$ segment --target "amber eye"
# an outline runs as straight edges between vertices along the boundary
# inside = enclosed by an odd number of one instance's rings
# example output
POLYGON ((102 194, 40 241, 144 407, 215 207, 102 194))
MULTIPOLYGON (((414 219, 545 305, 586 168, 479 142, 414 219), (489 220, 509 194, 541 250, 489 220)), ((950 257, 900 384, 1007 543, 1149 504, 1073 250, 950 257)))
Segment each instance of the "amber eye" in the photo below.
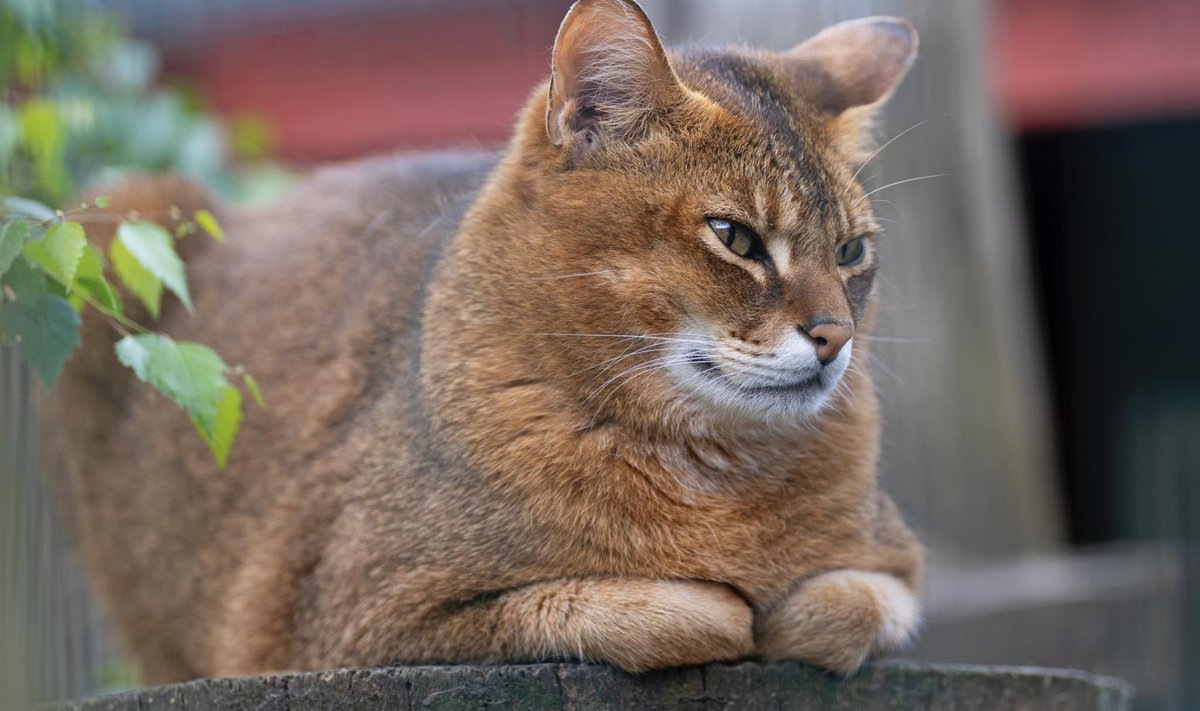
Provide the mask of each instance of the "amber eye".
POLYGON ((863 238, 858 238, 843 244, 837 248, 835 256, 838 266, 843 267, 851 267, 861 262, 865 256, 866 252, 866 240, 863 238))
POLYGON ((707 222, 718 238, 733 252, 739 256, 746 258, 759 259, 766 257, 766 251, 761 239, 754 231, 744 225, 733 221, 720 218, 708 218, 707 222))

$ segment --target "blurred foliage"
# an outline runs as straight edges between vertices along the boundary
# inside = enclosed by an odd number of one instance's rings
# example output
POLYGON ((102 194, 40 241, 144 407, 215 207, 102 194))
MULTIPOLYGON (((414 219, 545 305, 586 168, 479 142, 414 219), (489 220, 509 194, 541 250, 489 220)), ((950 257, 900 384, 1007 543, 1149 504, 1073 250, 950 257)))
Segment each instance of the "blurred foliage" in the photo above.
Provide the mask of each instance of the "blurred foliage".
POLYGON ((92 2, 60 0, 0 0, 0 194, 20 195, 58 206, 81 190, 110 180, 129 170, 174 171, 194 177, 229 198, 277 193, 288 181, 278 168, 262 162, 274 144, 270 124, 257 114, 234 117, 229 127, 205 112, 202 97, 183 87, 156 87, 160 57, 151 45, 128 37, 118 19, 92 2), (231 158, 243 159, 237 169, 231 168, 231 158))
POLYGON ((130 661, 121 659, 122 660, 112 660, 98 666, 93 672, 93 685, 98 695, 119 693, 132 690, 143 686, 140 671, 136 665, 130 661))
MULTIPOLYGON (((263 196, 286 184, 286 174, 270 167, 238 172, 228 169, 228 138, 222 124, 204 112, 197 93, 156 85, 159 59, 153 47, 128 37, 115 18, 90 1, 0 0, 0 301, 0 345, 12 345, 49 389, 80 342, 80 312, 90 307, 123 335, 114 355, 144 381, 184 409, 223 470, 243 415, 240 385, 262 406, 256 382, 238 366, 229 367, 213 350, 201 344, 177 342, 128 318, 114 284, 120 284, 157 319, 165 290, 193 311, 185 267, 176 250, 176 242, 200 231, 221 242, 225 235, 213 215, 204 209, 187 214, 172 206, 168 229, 132 214, 117 217, 95 214, 107 205, 104 196, 82 204, 65 204, 77 192, 114 180, 127 171, 171 171, 188 175, 225 194, 263 196), (109 217, 117 220, 116 237, 105 250, 89 236, 86 224, 109 217)), ((234 121, 233 141, 245 158, 261 162, 273 143, 268 122, 253 116, 234 121)))

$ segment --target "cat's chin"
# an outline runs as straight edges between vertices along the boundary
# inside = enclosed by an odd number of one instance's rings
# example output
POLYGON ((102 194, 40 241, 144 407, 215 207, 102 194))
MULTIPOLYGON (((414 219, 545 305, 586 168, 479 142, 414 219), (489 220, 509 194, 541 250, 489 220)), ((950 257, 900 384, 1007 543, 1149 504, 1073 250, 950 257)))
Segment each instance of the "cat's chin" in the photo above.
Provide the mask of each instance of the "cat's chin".
POLYGON ((793 380, 768 384, 736 381, 724 376, 716 363, 702 359, 695 359, 689 365, 693 372, 684 382, 687 399, 694 402, 703 402, 705 412, 720 418, 738 421, 755 420, 776 423, 794 422, 803 423, 819 417, 828 410, 845 368, 827 368, 820 371, 799 375, 793 380))

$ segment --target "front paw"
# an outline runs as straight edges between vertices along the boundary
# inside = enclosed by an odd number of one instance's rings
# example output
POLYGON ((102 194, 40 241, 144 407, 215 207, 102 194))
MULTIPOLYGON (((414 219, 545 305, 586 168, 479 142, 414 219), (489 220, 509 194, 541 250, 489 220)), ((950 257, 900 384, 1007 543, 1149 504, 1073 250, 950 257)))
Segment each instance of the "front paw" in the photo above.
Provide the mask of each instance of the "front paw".
POLYGON ((727 585, 705 581, 669 580, 646 584, 624 583, 616 598, 613 610, 629 610, 606 620, 604 651, 595 657, 614 663, 629 673, 734 660, 748 656, 754 651, 753 613, 748 604, 727 585))
POLYGON ((767 660, 799 660, 845 674, 853 673, 873 654, 901 647, 911 640, 919 624, 919 605, 913 592, 895 577, 881 573, 852 570, 838 570, 819 575, 802 583, 798 588, 760 619, 757 631, 757 650, 767 660))

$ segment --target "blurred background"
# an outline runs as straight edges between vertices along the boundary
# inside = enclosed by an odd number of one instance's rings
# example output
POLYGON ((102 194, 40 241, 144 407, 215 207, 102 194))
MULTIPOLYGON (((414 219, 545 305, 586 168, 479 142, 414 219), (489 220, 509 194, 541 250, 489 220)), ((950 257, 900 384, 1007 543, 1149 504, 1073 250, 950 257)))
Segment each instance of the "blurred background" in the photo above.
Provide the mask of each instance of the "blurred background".
MULTIPOLYGON (((1137 684, 1139 709, 1200 708, 1200 621, 1197 610, 1200 485, 1200 337, 1197 333, 1200 184, 1200 3, 1189 0, 643 0, 667 43, 738 43, 784 50, 828 23, 873 14, 907 15, 922 34, 921 57, 881 121, 880 139, 896 138, 864 172, 868 188, 937 175, 887 187, 875 205, 885 225, 881 325, 873 365, 885 407, 884 482, 931 550, 926 633, 907 657, 939 661, 1064 666, 1120 676, 1137 684)), ((547 72, 553 36, 569 2, 559 0, 0 0, 0 191, 63 205, 77 191, 130 170, 175 170, 198 176, 233 201, 269 200, 313 165, 387 151, 504 144, 518 107, 547 72)), ((0 354, 0 708, 127 687, 139 681, 94 606, 41 480, 31 412, 37 384, 8 350, 0 354)))

